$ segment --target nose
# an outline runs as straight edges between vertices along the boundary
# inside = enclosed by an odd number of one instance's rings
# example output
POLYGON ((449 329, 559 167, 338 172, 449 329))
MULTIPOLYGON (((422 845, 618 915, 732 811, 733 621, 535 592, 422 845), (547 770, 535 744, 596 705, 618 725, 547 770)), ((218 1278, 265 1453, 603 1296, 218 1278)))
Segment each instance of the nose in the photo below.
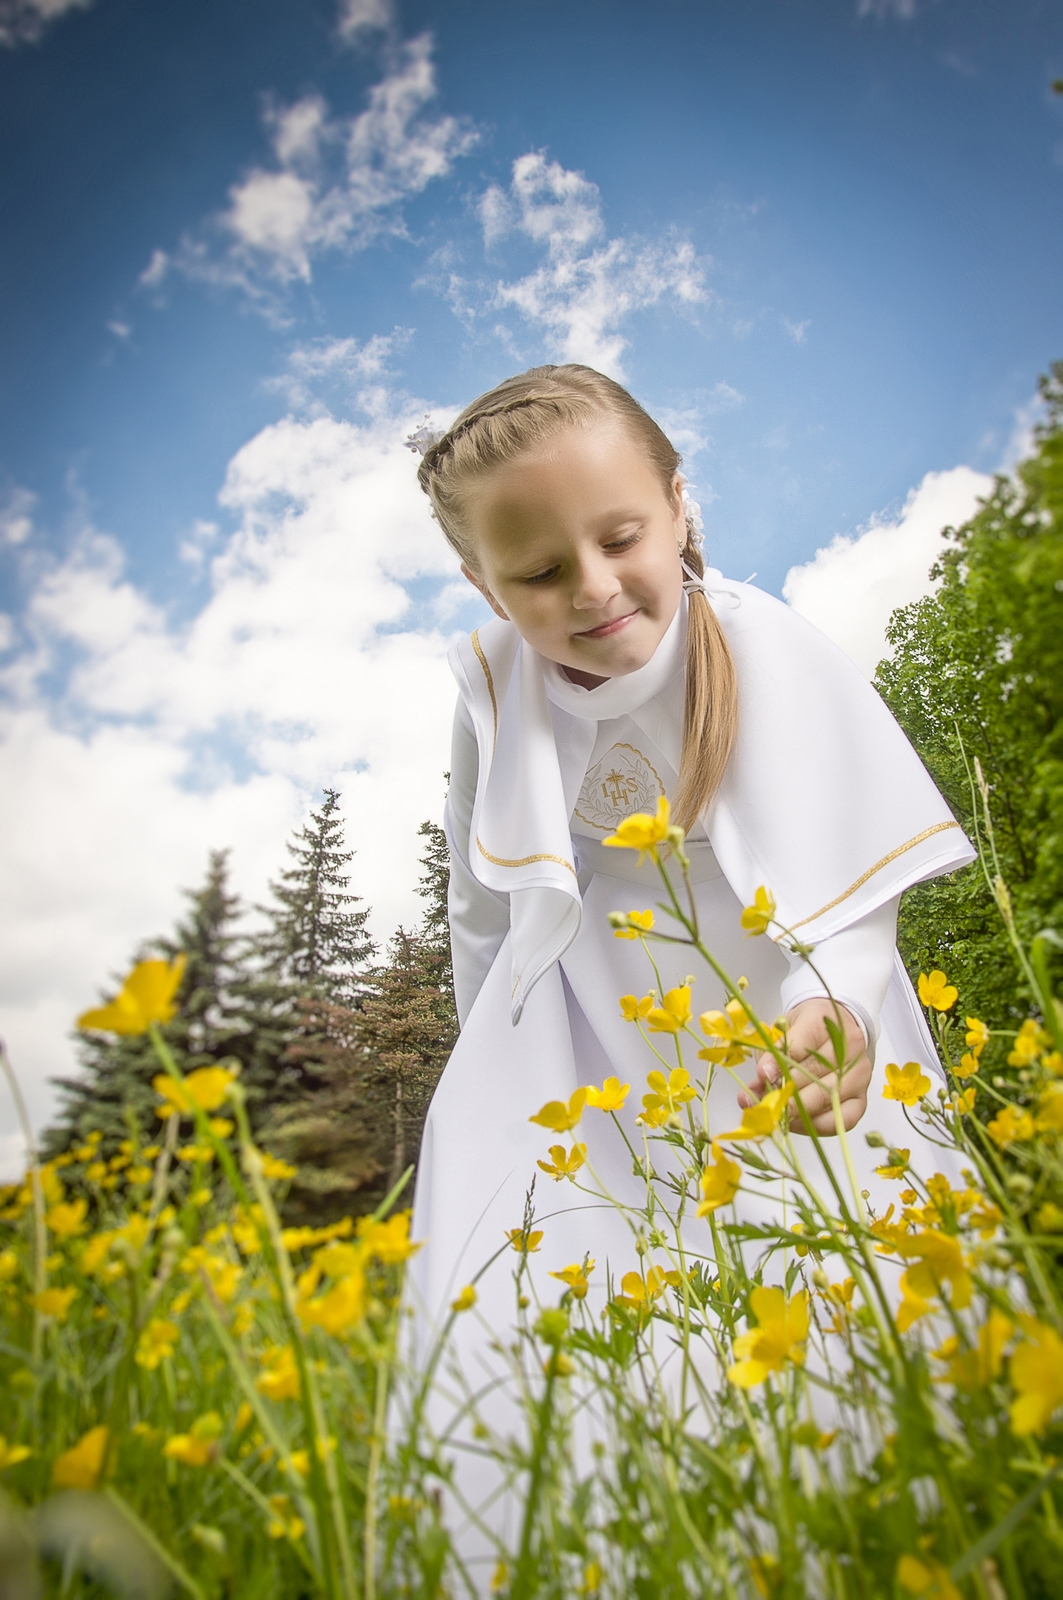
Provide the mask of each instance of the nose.
POLYGON ((572 596, 573 609, 583 611, 595 611, 603 609, 622 590, 619 577, 611 563, 601 555, 591 555, 582 557, 575 572, 572 596))

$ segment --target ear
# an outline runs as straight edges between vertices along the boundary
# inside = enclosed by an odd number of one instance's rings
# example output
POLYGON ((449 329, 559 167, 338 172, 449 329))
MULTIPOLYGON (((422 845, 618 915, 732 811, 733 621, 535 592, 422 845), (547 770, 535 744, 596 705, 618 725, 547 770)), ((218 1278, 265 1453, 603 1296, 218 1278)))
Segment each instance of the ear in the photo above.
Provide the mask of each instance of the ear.
POLYGON ((462 562, 461 569, 463 575, 483 596, 497 616, 502 620, 509 621, 510 619, 495 599, 483 580, 466 564, 462 562))
POLYGON ((683 498, 683 480, 680 473, 676 472, 672 480, 671 493, 671 506, 673 517, 673 525, 681 557, 688 541, 688 530, 686 520, 686 511, 683 498))

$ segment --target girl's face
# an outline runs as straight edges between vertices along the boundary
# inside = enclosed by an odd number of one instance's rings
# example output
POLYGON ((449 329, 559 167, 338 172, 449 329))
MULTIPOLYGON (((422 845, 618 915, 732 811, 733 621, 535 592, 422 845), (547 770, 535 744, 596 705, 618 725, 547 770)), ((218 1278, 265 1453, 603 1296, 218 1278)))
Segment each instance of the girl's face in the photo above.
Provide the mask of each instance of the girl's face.
POLYGON ((639 669, 650 659, 676 614, 684 578, 679 557, 688 536, 678 476, 667 495, 644 449, 615 422, 605 421, 591 428, 569 428, 512 461, 493 469, 468 493, 464 511, 477 566, 462 569, 499 616, 511 620, 523 638, 542 655, 566 668, 570 678, 588 687, 639 669))

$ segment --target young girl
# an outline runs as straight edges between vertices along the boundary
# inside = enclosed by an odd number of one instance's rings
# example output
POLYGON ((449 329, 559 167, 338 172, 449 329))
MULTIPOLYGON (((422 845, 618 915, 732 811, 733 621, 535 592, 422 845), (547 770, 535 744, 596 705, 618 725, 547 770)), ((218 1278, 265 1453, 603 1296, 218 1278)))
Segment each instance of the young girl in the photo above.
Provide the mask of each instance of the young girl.
MULTIPOLYGON (((450 915, 460 1037, 429 1110, 415 1200, 414 1235, 427 1241, 414 1263, 414 1284, 429 1319, 443 1320, 453 1299, 522 1222, 525 1194, 552 1137, 528 1120, 543 1104, 612 1075, 635 1088, 622 1115, 636 1149, 642 1141, 634 1122, 651 1057, 636 1029, 620 1015, 619 996, 646 993, 653 976, 638 941, 614 939, 607 913, 655 906, 663 894, 656 866, 602 843, 631 812, 654 812, 663 794, 685 830, 702 939, 767 1020, 786 1014, 794 1059, 828 1046, 824 984, 780 944, 742 934, 739 915, 763 884, 776 896, 779 920, 815 949, 814 962, 838 1004, 848 1052, 841 1093, 846 1128, 863 1119, 892 1143, 919 1143, 897 1104, 881 1098, 886 1063, 916 1061, 940 1073, 933 1044, 894 945, 898 896, 911 884, 970 862, 973 851, 885 706, 848 658, 799 616, 758 589, 706 572, 679 473, 680 458, 658 426, 621 386, 585 366, 537 367, 478 398, 424 454, 419 476, 443 531, 496 616, 451 653, 459 688, 446 826, 451 855, 450 915)), ((638 1265, 631 1230, 618 1212, 538 1173, 536 1201, 543 1246, 529 1261, 538 1294, 552 1304, 560 1287, 546 1276, 591 1253, 598 1286, 638 1265)), ((478 1317, 458 1317, 455 1334, 472 1383, 490 1366, 488 1327, 502 1333, 513 1322, 513 1256, 505 1252, 478 1281, 478 1317)), ((630 1159, 605 1116, 580 1124, 590 1163, 613 1196, 640 1201, 630 1159)), ((743 1095, 719 1072, 709 1096, 710 1127, 726 1131, 771 1080, 762 1066, 743 1095)), ((802 1096, 816 1128, 830 1134, 834 1116, 813 1064, 802 1096)), ((690 949, 654 945, 665 987, 684 983, 692 963, 690 949)), ((860 1178, 883 1208, 890 1198, 872 1173, 879 1156, 852 1140, 860 1178)), ((694 1013, 722 1006, 726 996, 709 971, 695 976, 694 1013)), ((738 1214, 753 1220, 769 1203, 739 1191, 738 1214)), ((939 1164, 931 1148, 912 1153, 928 1173, 939 1164)))

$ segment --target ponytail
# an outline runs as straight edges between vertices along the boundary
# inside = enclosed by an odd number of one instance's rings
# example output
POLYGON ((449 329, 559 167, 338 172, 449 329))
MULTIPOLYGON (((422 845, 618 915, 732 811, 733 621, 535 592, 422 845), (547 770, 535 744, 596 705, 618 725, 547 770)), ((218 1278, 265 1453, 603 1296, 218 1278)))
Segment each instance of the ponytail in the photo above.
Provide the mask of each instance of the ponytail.
MULTIPOLYGON (((736 677, 733 658, 719 622, 707 596, 699 590, 689 593, 684 724, 678 784, 672 811, 674 822, 688 831, 702 815, 722 781, 737 734, 738 710, 736 677)), ((693 537, 689 537, 682 560, 701 577, 705 563, 693 537)))

